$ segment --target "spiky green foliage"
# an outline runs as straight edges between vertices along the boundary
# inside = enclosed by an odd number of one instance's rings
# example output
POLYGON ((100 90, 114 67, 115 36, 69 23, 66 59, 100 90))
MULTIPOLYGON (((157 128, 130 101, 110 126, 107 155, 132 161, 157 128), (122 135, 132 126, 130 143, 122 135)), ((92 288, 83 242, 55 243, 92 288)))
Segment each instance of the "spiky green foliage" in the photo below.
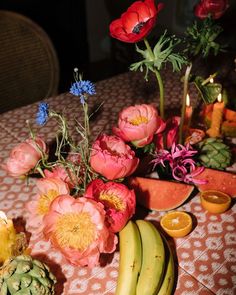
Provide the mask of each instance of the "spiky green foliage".
POLYGON ((49 295, 54 294, 54 284, 56 283, 56 279, 49 269, 47 265, 27 255, 20 255, 5 262, 3 266, 0 269, 0 294, 3 295, 49 295))
POLYGON ((136 50, 144 59, 140 61, 132 64, 131 63, 130 70, 135 71, 139 69, 142 73, 146 69, 145 79, 147 80, 149 70, 153 72, 156 70, 161 70, 164 64, 168 63, 168 62, 172 64, 173 71, 180 71, 183 65, 187 63, 185 57, 177 52, 173 52, 175 51, 177 45, 182 41, 174 36, 167 36, 167 32, 166 30, 162 36, 161 36, 151 52, 147 49, 143 50, 136 45, 136 50))
POLYGON ((232 156, 230 148, 224 143, 222 139, 216 138, 208 138, 198 144, 199 152, 199 160, 202 165, 206 167, 221 170, 223 170, 230 165, 232 156))
POLYGON ((203 58, 206 58, 212 51, 214 55, 217 55, 220 51, 224 51, 225 45, 221 45, 217 40, 218 37, 223 30, 222 27, 214 23, 214 21, 209 15, 209 17, 199 22, 195 21, 192 26, 187 28, 186 33, 186 46, 185 53, 191 56, 196 56, 201 54, 203 58))

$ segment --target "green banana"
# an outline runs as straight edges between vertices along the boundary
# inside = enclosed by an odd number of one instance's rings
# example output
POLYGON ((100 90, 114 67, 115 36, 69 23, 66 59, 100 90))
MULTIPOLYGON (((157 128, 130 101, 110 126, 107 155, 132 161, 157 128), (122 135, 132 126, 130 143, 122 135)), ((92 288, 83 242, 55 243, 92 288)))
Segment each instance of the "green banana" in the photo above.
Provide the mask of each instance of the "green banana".
POLYGON ((171 249, 168 243, 164 237, 163 238, 166 245, 167 251, 165 252, 168 252, 166 256, 168 260, 167 265, 164 276, 162 284, 160 289, 157 295, 171 295, 173 290, 174 284, 174 274, 175 276, 174 263, 173 254, 171 249))
POLYGON ((126 225, 119 233, 120 256, 118 278, 117 285, 115 295, 136 295, 136 288, 138 276, 141 268, 141 261, 142 257, 141 248, 141 241, 139 231, 136 224, 130 220, 126 225))
POLYGON ((153 295, 157 293, 161 285, 165 266, 165 251, 164 246, 161 235, 156 228, 151 222, 143 220, 137 220, 136 223, 140 232, 141 239, 142 245, 142 264, 140 274, 138 280, 136 291, 136 295, 153 295))

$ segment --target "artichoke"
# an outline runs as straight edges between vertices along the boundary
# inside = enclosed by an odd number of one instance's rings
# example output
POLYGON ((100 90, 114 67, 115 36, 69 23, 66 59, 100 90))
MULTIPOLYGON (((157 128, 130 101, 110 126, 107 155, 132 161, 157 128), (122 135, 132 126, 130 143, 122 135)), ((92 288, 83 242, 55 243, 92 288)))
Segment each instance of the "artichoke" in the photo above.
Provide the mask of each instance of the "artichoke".
POLYGON ((56 283, 56 279, 49 269, 47 265, 27 255, 21 255, 7 260, 4 264, 0 269, 0 295, 9 295, 13 294, 18 295, 45 295, 54 294, 54 284, 56 283))
POLYGON ((208 138, 198 144, 199 152, 199 160, 202 165, 206 167, 221 170, 223 170, 230 165, 231 160, 232 156, 230 148, 224 143, 222 139, 216 138, 208 138))

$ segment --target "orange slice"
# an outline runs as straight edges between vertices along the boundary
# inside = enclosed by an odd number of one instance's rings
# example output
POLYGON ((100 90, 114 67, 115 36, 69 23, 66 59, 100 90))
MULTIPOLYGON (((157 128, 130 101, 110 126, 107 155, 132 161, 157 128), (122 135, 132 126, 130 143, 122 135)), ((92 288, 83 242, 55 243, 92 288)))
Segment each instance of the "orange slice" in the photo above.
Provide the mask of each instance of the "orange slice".
POLYGON ((183 237, 190 233, 192 229, 192 219, 190 215, 188 213, 180 211, 173 211, 166 214, 162 217, 161 222, 160 221, 161 226, 164 230, 169 236, 177 238, 179 237, 183 237))
POLYGON ((229 207, 231 203, 231 197, 228 195, 222 192, 213 190, 207 190, 209 191, 205 191, 201 192, 200 199, 201 197, 201 204, 203 208, 211 213, 222 213, 226 211, 229 207))

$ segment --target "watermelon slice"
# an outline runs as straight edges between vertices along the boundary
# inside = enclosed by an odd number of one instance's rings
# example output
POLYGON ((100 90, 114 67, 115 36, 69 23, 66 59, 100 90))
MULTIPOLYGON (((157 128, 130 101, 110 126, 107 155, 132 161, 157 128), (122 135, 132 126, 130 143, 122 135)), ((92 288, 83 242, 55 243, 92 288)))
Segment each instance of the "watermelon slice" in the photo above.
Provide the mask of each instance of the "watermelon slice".
POLYGON ((128 186, 132 189, 134 189, 138 203, 147 208, 152 210, 161 211, 165 211, 177 208, 184 203, 184 202, 190 195, 194 189, 193 185, 184 184, 171 181, 155 179, 139 177, 132 177, 129 179, 128 186))
POLYGON ((195 177, 195 179, 201 180, 205 180, 208 182, 205 184, 196 184, 197 188, 198 187, 199 191, 214 190, 220 191, 225 193, 229 195, 234 198, 236 198, 236 174, 228 172, 213 169, 205 168, 203 172, 195 177))

